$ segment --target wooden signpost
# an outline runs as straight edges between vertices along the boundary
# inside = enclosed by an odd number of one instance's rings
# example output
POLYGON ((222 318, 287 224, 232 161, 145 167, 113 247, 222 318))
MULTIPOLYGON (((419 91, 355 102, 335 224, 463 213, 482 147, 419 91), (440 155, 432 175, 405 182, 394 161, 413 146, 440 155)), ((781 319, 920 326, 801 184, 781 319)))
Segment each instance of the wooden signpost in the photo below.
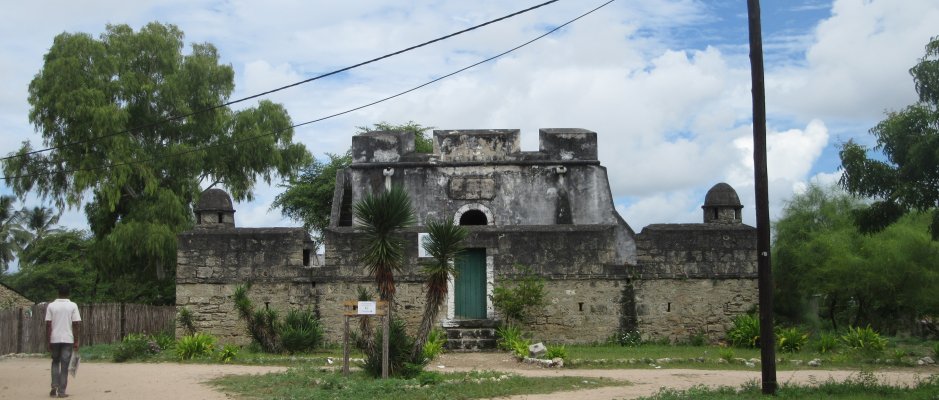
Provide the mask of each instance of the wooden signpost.
POLYGON ((349 375, 349 322, 350 318, 368 318, 373 316, 377 316, 381 318, 382 322, 383 335, 382 352, 382 378, 388 378, 389 350, 390 322, 388 316, 388 301, 343 301, 344 310, 343 349, 343 366, 342 371, 344 375, 349 375))

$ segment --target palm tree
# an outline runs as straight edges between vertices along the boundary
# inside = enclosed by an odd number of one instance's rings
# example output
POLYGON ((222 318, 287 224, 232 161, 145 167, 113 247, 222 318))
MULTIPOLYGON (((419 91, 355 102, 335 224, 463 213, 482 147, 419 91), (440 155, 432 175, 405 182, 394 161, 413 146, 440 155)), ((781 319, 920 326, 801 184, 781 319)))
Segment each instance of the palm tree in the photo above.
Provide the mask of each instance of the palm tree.
POLYGON ((428 275, 425 307, 421 323, 412 352, 412 358, 415 363, 421 363, 423 356, 423 348, 436 320, 440 307, 446 299, 448 291, 448 281, 450 276, 455 275, 454 259, 463 251, 462 243, 469 232, 463 227, 455 224, 452 216, 441 221, 437 220, 428 220, 427 227, 430 240, 420 244, 434 260, 424 265, 424 272, 428 275))
POLYGON ((22 228, 23 213, 13 209, 15 199, 13 196, 0 196, 0 273, 4 273, 7 269, 10 263, 22 249, 23 245, 28 241, 27 237, 28 233, 22 228))
POLYGON ((395 294, 394 272, 400 272, 404 265, 404 240, 396 232, 414 223, 414 214, 408 194, 400 186, 394 186, 390 189, 378 194, 370 194, 354 204, 354 214, 360 230, 366 234, 366 247, 361 259, 364 263, 369 273, 375 277, 380 299, 389 302, 389 311, 395 294))
POLYGON ((59 222, 60 214, 55 214, 51 208, 37 206, 30 209, 23 209, 23 220, 26 229, 32 233, 32 241, 41 240, 46 234, 58 232, 60 230, 52 227, 59 222))

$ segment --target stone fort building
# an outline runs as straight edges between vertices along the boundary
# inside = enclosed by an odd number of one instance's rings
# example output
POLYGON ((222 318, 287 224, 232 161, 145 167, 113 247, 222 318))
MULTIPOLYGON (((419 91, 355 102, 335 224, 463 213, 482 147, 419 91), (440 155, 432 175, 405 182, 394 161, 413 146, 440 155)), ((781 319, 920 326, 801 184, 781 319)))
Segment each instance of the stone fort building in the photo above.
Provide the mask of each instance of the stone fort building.
POLYGON ((415 330, 422 314, 424 277, 420 273, 421 252, 418 243, 426 220, 451 216, 470 232, 465 244, 466 253, 457 266, 460 272, 452 281, 440 324, 448 329, 452 348, 491 345, 491 328, 500 318, 490 299, 494 286, 517 275, 516 264, 525 265, 546 279, 546 306, 537 312, 530 328, 540 340, 574 343, 603 341, 620 331, 638 331, 645 337, 684 341, 699 333, 714 341, 722 338, 733 317, 757 306, 755 229, 741 223, 741 205, 735 190, 723 182, 713 186, 704 199, 702 223, 648 225, 638 235, 615 210, 606 170, 597 159, 597 133, 580 129, 540 129, 540 151, 520 151, 519 130, 482 130, 434 131, 434 153, 415 153, 413 135, 400 132, 370 132, 352 137, 352 165, 338 174, 329 229, 324 234, 325 258, 320 261, 306 232, 301 228, 236 228, 231 198, 218 188, 205 191, 196 207, 197 227, 178 236, 177 305, 193 311, 197 328, 231 342, 248 342, 231 297, 236 285, 251 281, 254 302, 281 310, 310 306, 318 313, 332 341, 340 339, 344 301, 356 299, 359 286, 374 290, 374 281, 357 258, 365 237, 356 229, 352 211, 354 202, 389 185, 400 185, 410 193, 417 220, 415 226, 404 231, 408 269, 397 275, 396 314, 415 330))

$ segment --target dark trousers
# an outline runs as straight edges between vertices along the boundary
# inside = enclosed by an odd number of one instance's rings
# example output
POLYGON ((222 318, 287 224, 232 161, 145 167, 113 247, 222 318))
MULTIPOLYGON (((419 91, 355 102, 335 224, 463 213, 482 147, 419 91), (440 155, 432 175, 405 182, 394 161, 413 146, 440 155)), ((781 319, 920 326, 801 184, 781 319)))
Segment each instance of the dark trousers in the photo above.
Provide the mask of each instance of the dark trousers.
POLYGON ((51 367, 51 388, 57 389, 58 393, 65 393, 68 377, 68 370, 73 350, 73 343, 51 343, 52 362, 51 367))

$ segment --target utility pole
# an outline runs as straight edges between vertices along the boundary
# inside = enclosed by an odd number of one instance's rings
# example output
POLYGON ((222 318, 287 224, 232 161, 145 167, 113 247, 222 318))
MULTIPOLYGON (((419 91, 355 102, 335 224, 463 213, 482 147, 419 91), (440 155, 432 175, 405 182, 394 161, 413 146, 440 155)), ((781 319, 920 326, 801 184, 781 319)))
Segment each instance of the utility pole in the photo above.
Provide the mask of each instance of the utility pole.
POLYGON ((767 154, 766 149, 766 119, 763 56, 759 0, 748 0, 748 14, 752 88, 755 200, 757 231, 758 277, 762 389, 762 394, 775 395, 777 388, 775 350, 775 341, 773 329, 773 286, 770 253, 770 223, 768 201, 767 154))

